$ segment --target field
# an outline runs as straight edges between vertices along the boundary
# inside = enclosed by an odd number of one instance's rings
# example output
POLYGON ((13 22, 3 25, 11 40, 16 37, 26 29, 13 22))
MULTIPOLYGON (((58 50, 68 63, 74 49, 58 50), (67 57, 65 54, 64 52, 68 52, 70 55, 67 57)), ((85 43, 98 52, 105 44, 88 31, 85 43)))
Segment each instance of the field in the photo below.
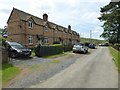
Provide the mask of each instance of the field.
POLYGON ((81 37, 80 40, 80 42, 85 43, 86 42, 96 44, 106 43, 106 41, 105 40, 101 40, 95 39, 85 38, 81 37))

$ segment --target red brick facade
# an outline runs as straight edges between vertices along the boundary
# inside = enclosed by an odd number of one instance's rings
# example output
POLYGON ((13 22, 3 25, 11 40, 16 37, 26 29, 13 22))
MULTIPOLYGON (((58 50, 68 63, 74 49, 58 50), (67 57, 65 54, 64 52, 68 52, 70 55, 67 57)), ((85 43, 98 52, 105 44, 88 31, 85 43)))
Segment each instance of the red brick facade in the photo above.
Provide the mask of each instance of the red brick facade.
POLYGON ((8 40, 10 41, 14 41, 18 42, 22 44, 30 47, 35 45, 39 43, 44 44, 52 44, 57 41, 58 42, 60 42, 62 44, 76 44, 74 43, 79 42, 80 38, 79 34, 76 32, 72 30, 70 26, 68 26, 68 28, 63 27, 61 26, 48 21, 48 15, 46 14, 43 15, 43 19, 37 17, 22 11, 15 8, 14 7, 9 18, 7 22, 8 26, 8 40))

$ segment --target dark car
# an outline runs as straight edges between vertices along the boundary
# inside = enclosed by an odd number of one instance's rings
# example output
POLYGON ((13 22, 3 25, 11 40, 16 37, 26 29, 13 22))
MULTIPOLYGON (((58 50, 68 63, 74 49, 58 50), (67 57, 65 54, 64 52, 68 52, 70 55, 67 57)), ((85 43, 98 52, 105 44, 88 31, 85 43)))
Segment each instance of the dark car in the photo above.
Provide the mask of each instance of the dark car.
POLYGON ((89 44, 89 46, 88 47, 92 49, 95 49, 95 44, 89 44))
POLYGON ((7 42, 8 46, 8 53, 10 57, 14 58, 23 56, 28 57, 31 55, 31 49, 29 49, 22 45, 16 42, 7 42))

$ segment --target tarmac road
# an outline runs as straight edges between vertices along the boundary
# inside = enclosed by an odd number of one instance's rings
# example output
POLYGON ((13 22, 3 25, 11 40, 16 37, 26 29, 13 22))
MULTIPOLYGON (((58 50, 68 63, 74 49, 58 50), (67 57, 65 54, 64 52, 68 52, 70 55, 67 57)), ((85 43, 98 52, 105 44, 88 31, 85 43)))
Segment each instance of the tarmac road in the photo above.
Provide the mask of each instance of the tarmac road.
POLYGON ((35 85, 30 86, 30 88, 118 88, 118 73, 115 66, 114 61, 113 61, 110 53, 107 47, 101 47, 97 49, 92 53, 88 55, 84 55, 83 57, 78 58, 76 62, 72 64, 68 67, 60 72, 56 74, 50 78, 41 83, 39 83, 35 85))

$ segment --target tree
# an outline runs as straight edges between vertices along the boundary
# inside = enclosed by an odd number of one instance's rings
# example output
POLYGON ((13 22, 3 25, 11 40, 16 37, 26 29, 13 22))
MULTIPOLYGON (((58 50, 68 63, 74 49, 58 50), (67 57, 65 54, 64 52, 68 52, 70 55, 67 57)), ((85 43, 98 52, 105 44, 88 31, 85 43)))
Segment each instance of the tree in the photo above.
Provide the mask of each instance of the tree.
POLYGON ((119 37, 120 39, 120 1, 118 2, 113 2, 111 1, 110 3, 102 8, 101 8, 100 12, 102 13, 101 16, 102 17, 97 18, 101 21, 104 21, 104 24, 102 26, 104 30, 102 34, 100 36, 104 38, 109 41, 109 42, 113 44, 118 43, 120 42, 119 37))
POLYGON ((5 26, 4 29, 0 29, 1 31, 2 36, 6 35, 7 33, 7 26, 5 26))

